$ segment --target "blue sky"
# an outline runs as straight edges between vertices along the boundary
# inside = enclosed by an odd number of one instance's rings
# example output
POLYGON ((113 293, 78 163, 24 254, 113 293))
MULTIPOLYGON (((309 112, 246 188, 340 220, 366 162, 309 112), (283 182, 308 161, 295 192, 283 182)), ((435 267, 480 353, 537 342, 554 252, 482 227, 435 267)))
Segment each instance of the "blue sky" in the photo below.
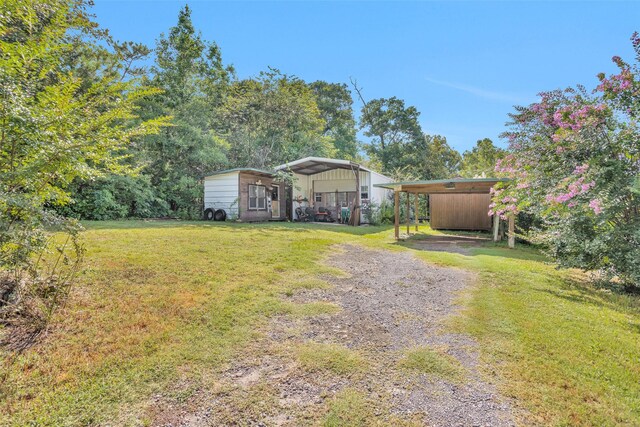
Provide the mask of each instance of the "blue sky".
POLYGON ((357 79, 367 99, 396 96, 421 111, 421 123, 425 132, 444 135, 452 146, 461 151, 471 148, 477 139, 488 137, 497 140, 514 105, 534 102, 537 92, 581 84, 595 88, 597 73, 616 71, 610 59, 614 54, 632 62, 633 52, 629 39, 633 32, 640 29, 640 2, 458 2, 343 2, 335 1, 313 2, 135 1, 96 0, 94 10, 98 22, 120 40, 132 40, 153 46, 159 34, 176 24, 179 9, 188 3, 193 10, 193 22, 207 40, 215 40, 221 48, 224 61, 233 64, 240 78, 253 76, 270 66, 308 81, 321 80, 348 83, 350 77, 357 79))

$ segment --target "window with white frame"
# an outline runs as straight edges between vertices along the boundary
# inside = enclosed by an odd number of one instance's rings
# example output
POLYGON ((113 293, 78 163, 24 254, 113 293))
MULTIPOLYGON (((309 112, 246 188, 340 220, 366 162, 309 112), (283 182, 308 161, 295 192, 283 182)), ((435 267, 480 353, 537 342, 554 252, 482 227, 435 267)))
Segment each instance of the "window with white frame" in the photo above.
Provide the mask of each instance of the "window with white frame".
POLYGON ((322 201, 322 193, 315 193, 314 199, 315 197, 315 202, 321 203, 322 201))
POLYGON ((361 188, 361 192, 360 196, 361 200, 365 200, 369 199, 369 195, 368 186, 366 185, 362 185, 361 188))
POLYGON ((266 195, 266 187, 261 185, 249 185, 249 201, 248 210, 267 210, 266 195))

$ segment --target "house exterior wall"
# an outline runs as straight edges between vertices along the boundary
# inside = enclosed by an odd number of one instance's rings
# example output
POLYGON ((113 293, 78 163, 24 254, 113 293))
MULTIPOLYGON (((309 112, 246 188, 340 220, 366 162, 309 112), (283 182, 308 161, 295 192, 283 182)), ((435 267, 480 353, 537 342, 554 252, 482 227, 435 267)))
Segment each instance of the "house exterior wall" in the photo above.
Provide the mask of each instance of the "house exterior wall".
MULTIPOLYGON (((305 198, 309 200, 309 204, 313 206, 313 193, 317 192, 348 191, 355 191, 355 177, 352 171, 343 169, 336 169, 312 175, 308 175, 294 174, 296 180, 293 191, 293 198, 305 198)), ((360 185, 368 185, 371 192, 369 172, 360 170, 360 185)))
POLYGON ((388 189, 377 187, 374 185, 394 182, 392 179, 371 170, 370 177, 370 184, 369 188, 370 194, 370 200, 374 201, 375 203, 380 204, 384 201, 391 201, 392 191, 388 189))
POLYGON ((286 201, 285 186, 280 183, 274 183, 272 178, 253 174, 250 172, 240 172, 238 181, 239 195, 239 220, 251 222, 257 221, 267 221, 273 219, 286 219, 286 201), (267 210, 249 210, 249 185, 257 184, 255 182, 260 181, 262 185, 266 187, 267 203, 267 210), (271 191, 274 186, 278 188, 279 198, 280 214, 278 218, 272 218, 271 201, 271 191))
POLYGON ((239 193, 238 180, 239 172, 235 171, 228 173, 210 176, 204 179, 204 208, 221 209, 225 210, 229 218, 236 218, 238 214, 238 201, 239 193))

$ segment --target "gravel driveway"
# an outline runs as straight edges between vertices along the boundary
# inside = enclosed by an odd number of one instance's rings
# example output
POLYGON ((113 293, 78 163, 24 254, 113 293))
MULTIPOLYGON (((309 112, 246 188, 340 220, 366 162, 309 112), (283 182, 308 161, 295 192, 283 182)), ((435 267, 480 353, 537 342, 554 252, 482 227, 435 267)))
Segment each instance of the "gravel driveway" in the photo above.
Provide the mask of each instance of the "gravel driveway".
POLYGON ((325 277, 331 288, 299 291, 286 298, 295 303, 326 302, 341 307, 336 313, 302 317, 278 316, 271 321, 261 340, 257 340, 222 376, 218 393, 200 397, 198 402, 191 402, 199 410, 180 416, 158 417, 155 424, 168 426, 182 425, 199 426, 222 425, 308 425, 318 423, 327 406, 327 400, 346 389, 357 390, 379 406, 375 413, 377 424, 396 425, 399 419, 413 425, 444 426, 514 426, 510 401, 498 395, 495 387, 486 376, 480 374, 477 345, 469 336, 447 332, 442 323, 456 310, 455 301, 457 294, 471 284, 473 277, 461 270, 432 266, 414 257, 411 253, 370 250, 354 246, 336 248, 326 262, 346 273, 345 277, 325 277), (367 361, 368 369, 358 375, 337 375, 330 373, 309 372, 301 368, 292 349, 309 342, 338 344, 361 354, 367 361), (400 368, 399 363, 407 350, 424 347, 436 349, 459 365, 465 373, 461 381, 400 368))

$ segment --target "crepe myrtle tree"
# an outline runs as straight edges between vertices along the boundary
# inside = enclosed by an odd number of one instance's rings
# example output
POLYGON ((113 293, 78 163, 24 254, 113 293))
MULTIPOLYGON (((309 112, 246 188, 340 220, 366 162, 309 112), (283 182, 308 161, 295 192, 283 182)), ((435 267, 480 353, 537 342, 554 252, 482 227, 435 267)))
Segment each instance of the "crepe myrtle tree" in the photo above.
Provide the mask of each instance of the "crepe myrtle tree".
POLYGON ((594 91, 588 92, 582 87, 571 89, 541 93, 539 101, 526 107, 518 107, 504 136, 509 139, 509 154, 497 164, 496 171, 513 178, 513 182, 497 187, 494 192, 490 215, 495 213, 503 217, 520 212, 532 213, 542 219, 542 225, 529 236, 542 243, 561 266, 599 271, 615 283, 634 288, 640 287, 640 133, 637 122, 640 111, 640 86, 638 64, 640 60, 640 38, 636 32, 631 38, 636 55, 634 64, 628 64, 619 57, 612 57, 619 70, 618 74, 611 75, 599 74, 600 83, 594 91))

